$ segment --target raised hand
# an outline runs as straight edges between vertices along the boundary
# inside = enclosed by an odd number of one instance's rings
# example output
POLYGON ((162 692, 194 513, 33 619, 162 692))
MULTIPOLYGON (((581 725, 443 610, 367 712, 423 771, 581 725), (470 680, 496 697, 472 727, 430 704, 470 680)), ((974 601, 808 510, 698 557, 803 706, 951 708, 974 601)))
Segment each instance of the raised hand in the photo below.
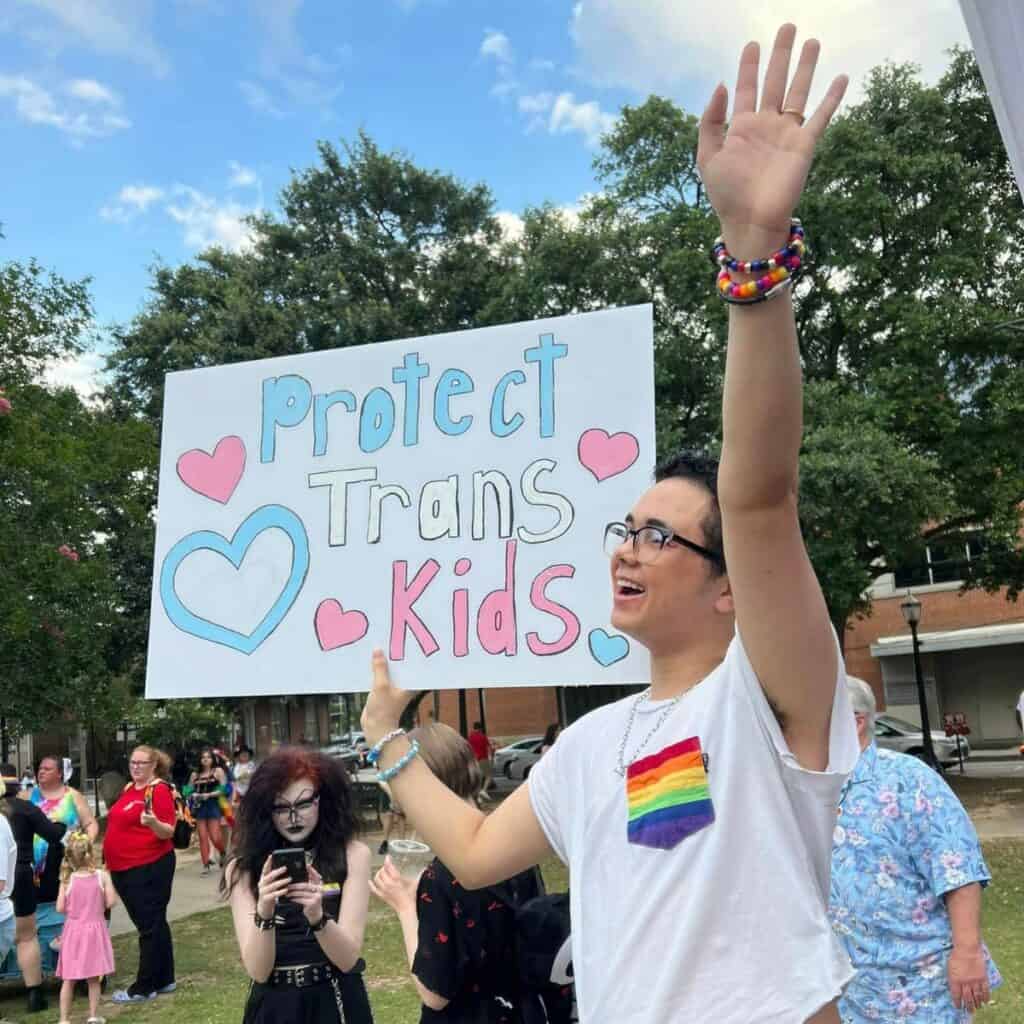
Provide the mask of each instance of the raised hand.
POLYGON ((756 42, 748 43, 742 53, 736 87, 732 118, 727 131, 728 91, 724 84, 715 88, 700 124, 697 161, 707 194, 721 222, 726 244, 735 258, 746 259, 764 257, 787 241, 790 222, 804 186, 817 144, 841 102, 849 81, 845 75, 835 78, 815 112, 805 120, 805 111, 820 51, 818 40, 808 40, 803 46, 795 74, 790 83, 789 70, 796 32, 795 25, 785 24, 777 34, 758 103, 760 48, 756 42))
POLYGON ((396 686, 391 681, 388 663, 383 651, 376 649, 372 656, 372 674, 373 684, 361 716, 361 724, 367 741, 372 747, 386 734, 397 727, 402 714, 411 699, 412 695, 396 686))

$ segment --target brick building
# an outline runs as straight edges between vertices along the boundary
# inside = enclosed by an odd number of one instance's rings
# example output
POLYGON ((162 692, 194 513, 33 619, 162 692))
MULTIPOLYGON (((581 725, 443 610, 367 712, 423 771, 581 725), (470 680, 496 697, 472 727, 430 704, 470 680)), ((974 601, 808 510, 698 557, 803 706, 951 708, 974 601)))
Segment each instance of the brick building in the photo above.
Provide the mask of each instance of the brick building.
MULTIPOLYGON (((997 747, 1021 742, 1014 709, 1024 685, 1024 602, 1008 601, 1005 591, 990 594, 976 590, 962 592, 960 579, 942 579, 942 575, 962 577, 969 562, 969 556, 952 568, 922 578, 926 581, 910 588, 923 605, 919 631, 922 671, 932 728, 941 728, 943 713, 963 712, 971 729, 971 745, 997 747)), ((844 640, 848 672, 866 679, 875 689, 881 705, 898 717, 920 724, 910 631, 899 609, 911 580, 890 574, 880 578, 872 590, 872 613, 869 618, 852 622, 844 640)))

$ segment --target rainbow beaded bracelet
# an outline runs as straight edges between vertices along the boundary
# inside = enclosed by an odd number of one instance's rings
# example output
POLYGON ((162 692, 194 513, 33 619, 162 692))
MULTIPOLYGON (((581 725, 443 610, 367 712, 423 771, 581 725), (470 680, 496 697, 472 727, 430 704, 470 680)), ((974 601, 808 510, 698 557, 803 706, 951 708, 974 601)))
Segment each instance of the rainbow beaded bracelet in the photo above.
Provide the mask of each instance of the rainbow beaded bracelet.
POLYGON ((718 293, 725 301, 735 304, 750 304, 770 299, 793 283, 800 271, 806 250, 804 231, 799 220, 795 218, 791 222, 790 234, 786 245, 767 258, 748 261, 736 260, 729 252, 722 237, 717 238, 712 250, 712 260, 720 266, 717 282, 718 293), (741 283, 733 281, 731 276, 733 272, 761 274, 756 280, 741 283))

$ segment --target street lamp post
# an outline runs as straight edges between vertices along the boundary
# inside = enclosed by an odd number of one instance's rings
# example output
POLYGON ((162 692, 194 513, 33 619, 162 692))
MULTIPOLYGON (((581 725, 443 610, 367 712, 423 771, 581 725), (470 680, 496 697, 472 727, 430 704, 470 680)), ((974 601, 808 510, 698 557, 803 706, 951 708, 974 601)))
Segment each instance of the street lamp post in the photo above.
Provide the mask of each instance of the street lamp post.
POLYGON ((901 612, 911 631, 915 677, 923 735, 923 760, 942 775, 942 769, 934 750, 920 657, 920 645, 918 635, 918 627, 921 619, 922 607, 921 603, 909 590, 907 596, 900 606, 901 612))

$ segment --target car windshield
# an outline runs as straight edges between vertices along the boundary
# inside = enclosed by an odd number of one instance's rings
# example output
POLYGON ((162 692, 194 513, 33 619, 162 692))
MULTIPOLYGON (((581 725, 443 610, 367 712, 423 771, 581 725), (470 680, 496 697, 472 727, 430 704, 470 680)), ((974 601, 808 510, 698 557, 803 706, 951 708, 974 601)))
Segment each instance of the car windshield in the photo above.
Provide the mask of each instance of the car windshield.
POLYGON ((901 731, 912 733, 921 733, 920 726, 890 715, 879 716, 878 720, 884 724, 901 731))

